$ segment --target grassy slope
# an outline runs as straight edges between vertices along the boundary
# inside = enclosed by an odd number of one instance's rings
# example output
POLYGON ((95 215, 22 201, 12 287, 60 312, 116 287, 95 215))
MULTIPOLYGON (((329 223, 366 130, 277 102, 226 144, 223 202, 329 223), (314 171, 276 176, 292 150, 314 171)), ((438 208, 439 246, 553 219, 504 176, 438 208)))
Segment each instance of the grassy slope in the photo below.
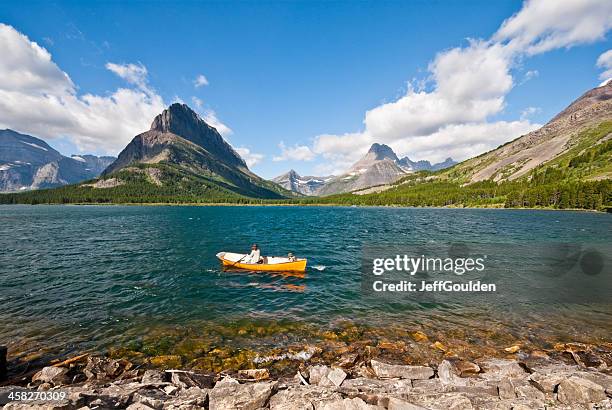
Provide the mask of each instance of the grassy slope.
POLYGON ((32 204, 49 203, 197 203, 252 202, 251 198, 235 192, 232 185, 222 179, 195 173, 191 174, 183 169, 178 167, 166 164, 139 164, 132 167, 141 170, 148 168, 156 168, 162 171, 161 185, 157 185, 147 174, 123 169, 115 173, 111 177, 119 179, 125 184, 110 188, 94 188, 86 185, 96 180, 89 181, 78 184, 65 186, 59 188, 0 195, 0 203, 27 203, 32 204))
POLYGON ((485 206, 573 208, 599 209, 612 206, 612 140, 603 141, 606 136, 612 132, 612 122, 604 122, 597 127, 583 131, 572 139, 573 147, 555 159, 538 167, 527 175, 517 180, 499 183, 484 181, 466 185, 474 170, 463 163, 435 173, 425 172, 416 173, 400 180, 391 188, 382 192, 363 195, 343 194, 322 198, 302 199, 301 203, 333 203, 363 205, 438 206, 485 206))

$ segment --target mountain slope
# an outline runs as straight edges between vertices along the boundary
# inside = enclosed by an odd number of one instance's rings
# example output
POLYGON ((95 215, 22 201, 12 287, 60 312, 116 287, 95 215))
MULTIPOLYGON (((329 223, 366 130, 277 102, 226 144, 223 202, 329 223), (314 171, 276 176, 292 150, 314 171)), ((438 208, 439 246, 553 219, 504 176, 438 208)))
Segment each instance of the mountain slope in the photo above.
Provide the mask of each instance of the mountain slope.
POLYGON ((8 129, 0 131, 0 192, 10 192, 54 187, 87 180, 98 176, 107 165, 114 161, 115 157, 97 157, 92 155, 76 156, 69 158, 62 155, 51 147, 44 141, 38 138, 20 133, 8 129))
POLYGON ((361 189, 373 186, 391 183, 407 175, 410 171, 404 169, 397 164, 399 160, 395 153, 389 146, 382 144, 374 143, 365 155, 350 168, 346 173, 336 177, 331 180, 320 189, 319 195, 323 196, 352 191, 361 189))
POLYGON ((130 180, 132 184, 143 183, 157 192, 159 186, 174 184, 172 192, 176 189, 191 192, 196 184, 216 185, 223 190, 241 196, 260 198, 282 198, 290 194, 272 182, 264 180, 250 171, 245 162, 239 155, 222 137, 215 128, 208 125, 192 110, 187 105, 175 103, 153 119, 150 130, 136 136, 119 155, 117 159, 103 173, 97 187, 120 184, 130 180), (113 183, 105 183, 106 179, 118 181, 113 183), (150 176, 144 179, 143 174, 150 176), (144 174, 142 169, 148 169, 144 174), (121 173, 121 178, 116 174, 121 173), (156 175, 152 180, 151 175, 156 175))
POLYGON ((69 158, 82 163, 88 171, 89 170, 97 176, 103 173, 104 170, 118 158, 110 156, 100 156, 100 157, 92 155, 73 155, 69 158))
MULTIPOLYGON (((468 183, 486 180, 500 181, 513 180, 526 176, 535 169, 570 151, 575 147, 580 146, 585 139, 589 139, 587 146, 598 142, 600 138, 590 141, 585 130, 594 128, 606 121, 612 120, 612 82, 600 87, 595 88, 585 93, 541 128, 518 138, 494 150, 459 164, 448 173, 450 179, 468 183)), ((606 134, 600 137, 609 138, 606 134)))

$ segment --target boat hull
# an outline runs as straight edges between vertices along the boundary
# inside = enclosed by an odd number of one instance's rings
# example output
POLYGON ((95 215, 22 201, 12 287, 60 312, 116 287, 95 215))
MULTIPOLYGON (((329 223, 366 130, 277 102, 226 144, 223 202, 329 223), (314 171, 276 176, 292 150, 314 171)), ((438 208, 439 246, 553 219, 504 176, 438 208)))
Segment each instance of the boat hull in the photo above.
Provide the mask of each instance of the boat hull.
POLYGON ((236 257, 230 258, 225 257, 225 253, 221 253, 217 254, 218 259, 221 261, 224 267, 228 267, 253 271, 285 272, 305 272, 307 264, 307 259, 298 259, 294 261, 290 261, 270 264, 262 263, 255 264, 249 263, 244 263, 239 260, 231 260, 236 257))

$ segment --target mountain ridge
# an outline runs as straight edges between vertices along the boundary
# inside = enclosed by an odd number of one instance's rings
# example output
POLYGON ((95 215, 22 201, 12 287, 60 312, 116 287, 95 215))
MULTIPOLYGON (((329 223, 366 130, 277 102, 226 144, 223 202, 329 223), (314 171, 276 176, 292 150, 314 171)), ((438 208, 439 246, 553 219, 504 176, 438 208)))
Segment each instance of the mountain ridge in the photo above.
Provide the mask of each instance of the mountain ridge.
POLYGON ((331 177, 300 176, 295 170, 292 169, 284 174, 278 176, 272 179, 271 180, 289 191, 304 195, 315 195, 318 191, 331 177))
POLYGON ((588 128, 596 126, 604 121, 612 119, 612 83, 608 83, 584 93, 553 118, 540 128, 517 138, 495 149, 465 161, 453 168, 453 172, 447 175, 450 179, 468 183, 489 180, 499 182, 507 180, 515 180, 525 176, 538 167, 557 158, 570 150, 579 143, 581 132, 588 128))
MULTIPOLYGON (((201 173, 201 167, 186 169, 180 165, 180 155, 210 155, 204 148, 172 134, 154 134, 174 139, 187 150, 166 154, 179 154, 179 162, 158 160, 131 164, 95 182, 100 188, 93 188, 91 184, 73 185, 53 189, 0 195, 0 203, 177 203, 222 202, 260 204, 312 204, 395 206, 478 207, 578 209, 612 210, 612 82, 583 94, 541 128, 506 143, 495 149, 443 170, 428 172, 420 171, 410 172, 395 182, 323 197, 293 197, 283 196, 267 200, 238 194, 230 181, 220 179, 212 173, 208 176, 201 173), (483 180, 483 172, 489 173, 483 180)), ((384 172, 390 166, 399 167, 382 146, 382 160, 377 154, 370 158, 372 172, 384 172)), ((269 188, 277 187, 280 193, 287 191, 270 182, 269 188)), ((357 179, 360 175, 349 176, 350 181, 357 179)), ((299 177, 294 171, 288 175, 299 177)))
POLYGON ((115 158, 103 156, 99 157, 92 155, 74 155, 70 157, 64 156, 41 139, 30 135, 20 133, 10 129, 0 130, 0 192, 14 192, 47 188, 51 188, 87 180, 97 177, 115 158))
POLYGON ((390 184, 415 171, 444 169, 457 163, 449 157, 445 162, 432 165, 429 161, 421 161, 413 162, 407 156, 401 159, 396 154, 387 144, 373 143, 364 156, 352 165, 346 173, 337 176, 325 177, 301 177, 293 170, 272 179, 274 182, 278 183, 286 189, 305 195, 311 195, 323 196, 360 190, 374 186, 390 184), (310 182, 300 182, 307 178, 310 182))

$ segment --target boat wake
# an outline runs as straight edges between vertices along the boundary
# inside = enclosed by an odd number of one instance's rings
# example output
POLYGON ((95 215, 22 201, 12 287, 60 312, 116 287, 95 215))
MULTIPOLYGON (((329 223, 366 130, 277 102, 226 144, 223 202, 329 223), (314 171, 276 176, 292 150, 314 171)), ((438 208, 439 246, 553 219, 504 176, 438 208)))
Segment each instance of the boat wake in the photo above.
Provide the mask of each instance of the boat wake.
POLYGON ((314 269, 320 271, 324 271, 326 268, 326 266, 324 265, 315 265, 311 267, 314 269))

